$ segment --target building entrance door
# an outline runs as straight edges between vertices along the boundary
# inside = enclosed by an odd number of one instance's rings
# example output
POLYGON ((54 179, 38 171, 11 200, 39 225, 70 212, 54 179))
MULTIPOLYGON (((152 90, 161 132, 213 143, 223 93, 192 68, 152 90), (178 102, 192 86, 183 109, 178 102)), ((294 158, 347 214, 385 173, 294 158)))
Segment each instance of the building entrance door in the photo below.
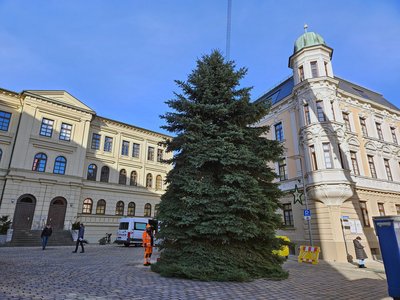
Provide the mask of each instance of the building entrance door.
POLYGON ((52 200, 50 204, 48 215, 47 224, 51 224, 52 228, 54 229, 58 229, 62 230, 64 227, 65 216, 66 212, 67 202, 64 198, 61 197, 57 197, 52 200))
POLYGON ((30 230, 32 225, 33 218, 36 204, 36 200, 34 196, 30 195, 24 195, 19 198, 17 202, 13 220, 13 229, 23 229, 30 230))

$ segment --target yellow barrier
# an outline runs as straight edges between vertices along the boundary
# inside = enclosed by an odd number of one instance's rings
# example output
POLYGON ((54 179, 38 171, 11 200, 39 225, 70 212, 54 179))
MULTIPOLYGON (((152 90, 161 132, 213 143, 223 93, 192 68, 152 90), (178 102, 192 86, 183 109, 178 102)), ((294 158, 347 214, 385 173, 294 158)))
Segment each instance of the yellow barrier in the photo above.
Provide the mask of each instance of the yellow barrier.
POLYGON ((319 255, 320 251, 320 247, 314 246, 306 246, 302 245, 301 247, 300 245, 300 252, 298 257, 298 261, 299 263, 304 262, 315 264, 319 263, 318 262, 319 255))

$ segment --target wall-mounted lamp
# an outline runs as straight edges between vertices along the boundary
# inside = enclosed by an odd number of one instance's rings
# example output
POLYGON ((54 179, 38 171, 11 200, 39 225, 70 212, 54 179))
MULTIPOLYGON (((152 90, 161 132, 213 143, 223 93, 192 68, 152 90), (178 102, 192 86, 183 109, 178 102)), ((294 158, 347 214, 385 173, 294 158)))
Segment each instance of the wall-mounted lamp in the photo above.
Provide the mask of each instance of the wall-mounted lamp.
POLYGON ((73 203, 70 203, 70 207, 73 207, 73 203))
POLYGON ((15 201, 15 199, 11 199, 11 203, 14 203, 15 201))

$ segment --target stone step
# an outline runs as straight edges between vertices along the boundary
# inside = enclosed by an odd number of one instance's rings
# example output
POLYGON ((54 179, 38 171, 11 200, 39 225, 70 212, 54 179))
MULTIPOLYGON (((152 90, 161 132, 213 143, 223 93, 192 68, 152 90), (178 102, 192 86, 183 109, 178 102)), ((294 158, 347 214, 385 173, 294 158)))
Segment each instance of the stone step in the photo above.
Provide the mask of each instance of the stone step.
MULTIPOLYGON (((11 242, 10 241, 10 246, 41 246, 41 230, 15 230, 13 234, 13 238, 11 242)), ((54 230, 48 241, 48 246, 55 246, 74 245, 70 232, 65 230, 54 230)))

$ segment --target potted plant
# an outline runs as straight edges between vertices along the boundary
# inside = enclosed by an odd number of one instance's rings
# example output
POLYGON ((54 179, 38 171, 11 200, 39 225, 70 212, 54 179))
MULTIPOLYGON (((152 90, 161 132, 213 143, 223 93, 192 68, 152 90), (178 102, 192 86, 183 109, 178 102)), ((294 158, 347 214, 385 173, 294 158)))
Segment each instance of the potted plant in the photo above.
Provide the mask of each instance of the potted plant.
POLYGON ((76 222, 72 223, 71 229, 71 233, 73 241, 77 241, 79 232, 80 224, 80 222, 78 221, 74 221, 76 222))
POLYGON ((7 232, 10 227, 11 221, 10 221, 8 216, 4 216, 0 217, 0 244, 5 244, 7 237, 7 232))

